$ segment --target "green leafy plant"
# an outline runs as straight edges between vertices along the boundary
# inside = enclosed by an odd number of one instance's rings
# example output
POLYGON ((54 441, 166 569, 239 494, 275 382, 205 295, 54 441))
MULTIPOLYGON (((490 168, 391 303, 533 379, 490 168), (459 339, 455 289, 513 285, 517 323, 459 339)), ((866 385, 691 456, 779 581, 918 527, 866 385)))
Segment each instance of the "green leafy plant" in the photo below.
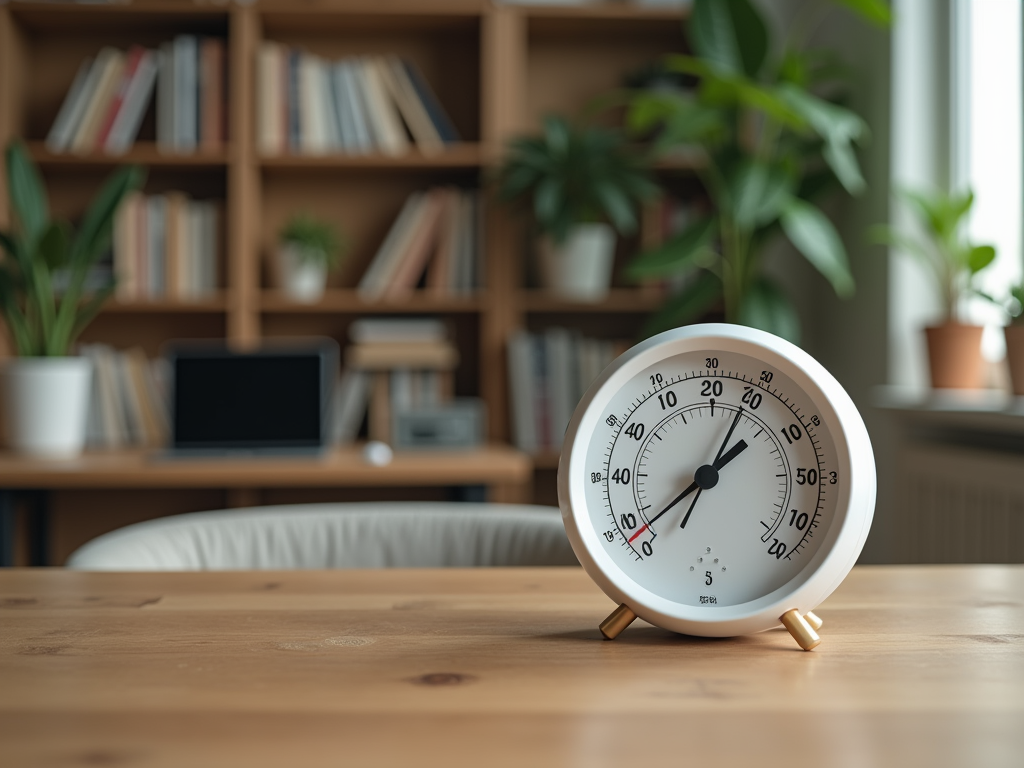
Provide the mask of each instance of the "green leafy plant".
POLYGON ((994 246, 971 243, 962 230, 975 200, 971 190, 960 194, 906 190, 898 192, 899 197, 909 206, 920 226, 920 231, 913 234, 899 232, 888 226, 880 226, 873 229, 874 240, 894 246, 917 257, 932 273, 940 293, 946 322, 959 322, 963 298, 973 296, 995 301, 975 286, 977 274, 992 263, 996 255, 994 246))
MULTIPOLYGON (((768 242, 783 234, 829 282, 840 297, 851 296, 855 287, 843 242, 833 225, 813 200, 837 181, 850 194, 859 194, 865 187, 854 148, 869 133, 863 119, 838 103, 841 74, 826 52, 805 48, 796 36, 773 44, 768 25, 749 0, 695 0, 686 29, 693 55, 673 55, 664 62, 667 71, 696 78, 695 89, 652 87, 633 94, 626 117, 635 134, 650 139, 656 156, 685 150, 696 159, 697 172, 714 211, 697 217, 686 229, 657 248, 639 255, 628 267, 627 275, 634 279, 685 276, 683 286, 652 320, 651 331, 694 321, 721 301, 727 321, 755 326, 795 340, 799 332, 797 316, 785 292, 763 272, 762 257, 768 242)), ((879 0, 844 0, 840 4, 881 25, 889 24, 889 8, 879 0)))
POLYGON ((65 356, 75 340, 96 315, 115 288, 114 278, 95 290, 86 285, 90 269, 110 247, 116 210, 126 194, 142 186, 144 175, 141 169, 133 166, 121 167, 107 180, 86 212, 77 231, 68 222, 51 218, 48 199, 40 177, 23 144, 14 141, 6 150, 7 189, 10 199, 13 227, 8 231, 0 231, 0 245, 5 253, 0 265, 0 307, 19 355, 27 357, 65 356), (54 274, 66 272, 66 288, 58 294, 54 288, 54 274))
POLYGON ((629 235, 637 230, 637 205, 658 193, 643 158, 630 151, 618 133, 598 126, 577 127, 561 117, 550 116, 545 119, 542 136, 516 138, 510 143, 508 155, 500 172, 500 196, 508 202, 530 197, 535 219, 541 231, 557 244, 563 243, 574 225, 606 220, 622 235, 629 235))
POLYGON ((280 232, 279 237, 282 244, 289 244, 296 247, 300 260, 322 263, 330 269, 338 266, 346 248, 346 242, 332 225, 309 214, 303 213, 292 216, 280 232))

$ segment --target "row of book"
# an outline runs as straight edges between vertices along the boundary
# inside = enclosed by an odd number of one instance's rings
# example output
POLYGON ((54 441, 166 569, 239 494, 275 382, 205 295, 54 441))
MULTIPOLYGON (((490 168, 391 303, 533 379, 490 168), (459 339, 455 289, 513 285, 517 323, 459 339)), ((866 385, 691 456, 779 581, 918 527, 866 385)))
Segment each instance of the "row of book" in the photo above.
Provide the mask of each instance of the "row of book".
POLYGON ((258 145, 265 155, 275 155, 284 153, 315 154, 337 153, 364 154, 375 152, 396 156, 407 152, 413 143, 425 154, 440 152, 448 144, 460 141, 459 133, 420 71, 413 63, 395 56, 354 57, 333 61, 274 42, 264 42, 260 48, 258 62, 258 145))
POLYGON ((135 191, 127 196, 117 211, 114 224, 113 253, 114 272, 117 278, 116 297, 121 300, 129 301, 144 299, 201 300, 215 294, 218 284, 219 221, 222 207, 219 202, 193 200, 180 191, 147 196, 135 191))
POLYGON ((391 442, 393 414, 414 409, 435 406, 450 401, 453 396, 453 370, 458 362, 458 354, 449 340, 446 325, 437 319, 401 319, 379 318, 358 320, 349 327, 350 345, 346 348, 345 367, 335 391, 333 440, 340 445, 355 441, 365 420, 369 439, 391 442))
POLYGON ((138 348, 120 351, 104 344, 84 344, 80 349, 81 354, 93 362, 93 380, 87 430, 87 443, 96 448, 120 448, 133 445, 154 447, 166 444, 170 430, 165 382, 167 378, 164 361, 148 359, 144 351, 138 348))
POLYGON ((181 35, 154 50, 133 45, 127 52, 106 46, 97 55, 82 62, 53 123, 46 141, 48 149, 53 152, 87 153, 100 151, 118 155, 129 150, 136 140, 155 90, 156 94, 156 137, 158 149, 165 152, 188 153, 198 151, 215 152, 222 148, 226 135, 225 82, 225 58, 223 41, 218 38, 199 38, 193 35, 181 35))
POLYGON ((512 336, 507 349, 514 444, 520 449, 531 454, 561 450, 565 430, 580 399, 602 370, 629 346, 629 342, 618 342, 587 338, 564 328, 553 327, 540 334, 520 332, 512 336))
POLYGON ((483 234, 481 197, 477 191, 443 187, 415 193, 409 196, 356 288, 360 296, 366 301, 403 299, 419 286, 436 295, 468 295, 482 284, 482 244, 483 234))

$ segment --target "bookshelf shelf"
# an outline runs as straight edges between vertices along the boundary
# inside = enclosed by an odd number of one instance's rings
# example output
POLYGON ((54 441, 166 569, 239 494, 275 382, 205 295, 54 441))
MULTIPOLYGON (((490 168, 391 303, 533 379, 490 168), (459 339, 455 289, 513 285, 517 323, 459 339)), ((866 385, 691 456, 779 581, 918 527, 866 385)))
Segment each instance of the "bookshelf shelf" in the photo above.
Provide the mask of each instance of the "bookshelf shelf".
POLYGON ((227 312, 228 306, 226 296, 222 294, 216 297, 199 301, 150 300, 146 301, 122 301, 112 300, 104 305, 102 312, 108 314, 206 314, 227 312))
POLYGON ((664 297, 660 291, 628 289, 612 289, 603 301, 590 303, 570 300, 537 290, 523 292, 521 301, 523 310, 530 313, 639 313, 645 314, 657 309, 664 297))
POLYGON ((361 298, 355 290, 345 289, 333 289, 326 291, 322 300, 314 304, 302 304, 289 300, 286 296, 274 291, 266 291, 261 294, 260 310, 267 313, 294 314, 342 313, 362 314, 475 313, 481 311, 482 303, 479 297, 452 297, 431 295, 421 291, 415 293, 406 300, 368 302, 361 298))
POLYGON ((93 153, 83 155, 71 153, 51 153, 42 141, 26 142, 32 159, 41 167, 55 169, 81 167, 106 168, 124 164, 137 164, 149 167, 170 168, 215 168, 228 166, 228 156, 226 152, 212 154, 201 152, 186 154, 173 154, 160 151, 154 142, 137 142, 127 153, 120 155, 93 153))
POLYGON ((264 168, 277 170, 334 171, 347 169, 384 170, 390 169, 403 170, 407 169, 440 170, 448 168, 479 168, 483 163, 484 152, 478 143, 465 143, 453 146, 435 154, 425 154, 417 149, 398 156, 379 154, 358 155, 354 154, 298 155, 265 156, 259 161, 264 168))

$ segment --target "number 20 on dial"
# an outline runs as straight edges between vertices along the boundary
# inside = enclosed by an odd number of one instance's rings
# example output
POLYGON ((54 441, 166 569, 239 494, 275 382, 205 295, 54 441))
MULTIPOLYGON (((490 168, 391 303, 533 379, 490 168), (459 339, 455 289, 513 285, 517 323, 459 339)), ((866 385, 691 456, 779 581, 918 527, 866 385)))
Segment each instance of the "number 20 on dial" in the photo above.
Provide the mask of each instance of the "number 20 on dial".
POLYGON ((875 465, 864 421, 844 389, 821 365, 795 345, 765 332, 733 325, 705 323, 665 332, 632 348, 606 369, 580 402, 567 431, 558 473, 559 502, 571 544, 588 573, 619 606, 600 627, 607 638, 615 638, 636 616, 673 631, 701 636, 732 636, 765 630, 783 624, 806 651, 816 646, 821 622, 812 612, 843 580, 858 558, 872 521, 875 499, 875 465))

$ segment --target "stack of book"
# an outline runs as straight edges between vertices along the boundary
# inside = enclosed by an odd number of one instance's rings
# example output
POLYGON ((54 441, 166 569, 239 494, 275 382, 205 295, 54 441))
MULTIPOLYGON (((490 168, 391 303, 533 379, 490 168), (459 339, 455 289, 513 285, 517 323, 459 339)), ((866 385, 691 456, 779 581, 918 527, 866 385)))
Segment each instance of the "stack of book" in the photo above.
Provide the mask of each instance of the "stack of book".
POLYGON ((258 144, 265 156, 288 152, 306 154, 344 153, 363 154, 378 152, 393 156, 407 152, 413 142, 425 154, 441 152, 445 145, 461 141, 457 130, 419 69, 409 61, 393 56, 368 56, 332 61, 273 42, 266 42, 260 47, 258 62, 258 144))
POLYGON ((514 443, 523 451, 532 454, 561 449, 565 430, 580 399, 604 368, 629 347, 629 343, 585 338, 569 330, 561 328, 551 328, 538 335, 522 332, 516 334, 509 340, 508 359, 514 443))
POLYGON ((143 350, 136 348, 125 351, 118 351, 105 344, 81 345, 80 353, 93 362, 93 381, 87 433, 89 444, 94 447, 119 448, 135 445, 146 446, 158 446, 166 443, 169 433, 169 422, 166 393, 161 383, 164 379, 161 361, 149 361, 143 350))
POLYGON ((482 284, 482 210, 478 192, 445 187, 414 193, 408 198, 357 287, 358 295, 367 301, 404 299, 421 285, 433 295, 469 295, 482 284))
POLYGON ((85 153, 100 151, 120 155, 130 149, 137 137, 155 87, 157 94, 156 140, 160 151, 187 153, 200 150, 214 152, 222 148, 226 133, 224 44, 220 39, 181 35, 156 50, 133 46, 126 52, 110 47, 103 48, 97 55, 82 62, 48 135, 46 143, 49 151, 85 153))
POLYGON ((117 278, 116 296, 119 300, 134 301, 147 299, 198 300, 208 298, 216 292, 218 283, 217 276, 220 204, 213 201, 196 201, 179 192, 148 196, 135 192, 127 196, 119 208, 114 223, 113 253, 114 271, 117 278))
POLYGON ((435 406, 451 400, 453 393, 452 371, 458 363, 458 352, 448 340, 445 324, 437 319, 384 319, 360 319, 350 326, 349 335, 352 344, 346 349, 345 368, 336 391, 334 440, 341 445, 354 441, 368 412, 368 435, 370 439, 391 442, 392 414, 417 408, 435 406))

